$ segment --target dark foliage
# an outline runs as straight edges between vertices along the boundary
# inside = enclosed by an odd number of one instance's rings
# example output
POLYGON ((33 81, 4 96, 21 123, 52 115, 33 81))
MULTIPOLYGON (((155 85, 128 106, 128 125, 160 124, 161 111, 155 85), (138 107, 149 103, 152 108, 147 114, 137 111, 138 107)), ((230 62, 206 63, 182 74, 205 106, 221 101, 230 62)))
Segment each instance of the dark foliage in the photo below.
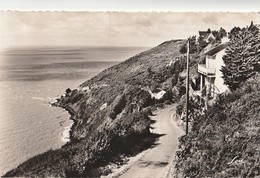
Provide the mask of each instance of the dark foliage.
POLYGON ((238 28, 235 28, 231 30, 229 38, 230 38, 230 42, 226 50, 226 55, 223 56, 223 60, 226 65, 222 68, 223 78, 225 83, 231 90, 235 90, 239 85, 242 82, 253 76, 260 71, 260 39, 258 34, 259 32, 255 25, 251 24, 250 26, 242 29, 238 28))
POLYGON ((258 75, 244 82, 241 83, 239 88, 232 93, 226 95, 221 95, 216 104, 209 108, 209 110, 204 114, 193 114, 193 122, 191 130, 189 134, 180 138, 180 146, 181 150, 177 152, 178 160, 176 165, 178 176, 181 177, 256 177, 260 175, 260 162, 259 158, 260 152, 259 131, 260 121, 260 109, 259 105, 260 97, 260 76, 258 75))
MULTIPOLYGON (((191 54, 193 54, 197 52, 198 50, 198 46, 196 40, 196 36, 193 36, 188 38, 189 44, 189 49, 191 54)), ((187 44, 183 44, 180 48, 180 50, 179 50, 181 54, 183 54, 187 53, 187 44)))
POLYGON ((205 48, 208 44, 202 36, 199 36, 198 39, 198 43, 199 49, 200 51, 205 48))
POLYGON ((72 90, 69 88, 67 88, 65 92, 67 93, 71 93, 72 90))

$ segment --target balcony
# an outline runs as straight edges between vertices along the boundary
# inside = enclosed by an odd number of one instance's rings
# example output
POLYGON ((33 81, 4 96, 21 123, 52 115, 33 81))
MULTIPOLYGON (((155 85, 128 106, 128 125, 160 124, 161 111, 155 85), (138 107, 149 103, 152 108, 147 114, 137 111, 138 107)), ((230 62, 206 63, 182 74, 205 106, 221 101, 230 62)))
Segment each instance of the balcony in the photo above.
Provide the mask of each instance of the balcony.
POLYGON ((215 68, 206 68, 206 65, 204 64, 198 64, 198 72, 204 75, 209 76, 215 76, 216 70, 215 68))

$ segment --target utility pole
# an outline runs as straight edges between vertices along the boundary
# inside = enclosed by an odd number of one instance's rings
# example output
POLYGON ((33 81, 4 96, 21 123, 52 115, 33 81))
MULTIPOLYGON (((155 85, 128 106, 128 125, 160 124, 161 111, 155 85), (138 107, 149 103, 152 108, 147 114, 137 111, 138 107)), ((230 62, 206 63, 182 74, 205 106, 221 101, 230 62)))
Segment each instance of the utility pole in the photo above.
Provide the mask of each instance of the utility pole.
POLYGON ((189 54, 189 41, 188 39, 187 46, 187 67, 186 82, 186 136, 188 133, 188 111, 189 95, 189 57, 190 59, 189 54))

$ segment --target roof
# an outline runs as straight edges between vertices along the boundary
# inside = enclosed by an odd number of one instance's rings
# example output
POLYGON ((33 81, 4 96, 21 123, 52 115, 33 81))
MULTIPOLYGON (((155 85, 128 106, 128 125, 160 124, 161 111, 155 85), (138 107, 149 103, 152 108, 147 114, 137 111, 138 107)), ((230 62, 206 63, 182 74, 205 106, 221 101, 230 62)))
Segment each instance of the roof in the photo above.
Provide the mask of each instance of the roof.
POLYGON ((211 33, 210 33, 205 37, 207 38, 211 37, 215 39, 215 36, 211 33))
POLYGON ((227 47, 228 43, 229 42, 224 42, 226 43, 223 43, 213 48, 212 48, 204 53, 206 55, 213 55, 221 51, 227 47))
POLYGON ((206 37, 208 35, 208 31, 199 31, 199 35, 202 37, 206 37))
POLYGON ((199 31, 199 36, 203 38, 203 39, 208 41, 210 37, 211 38, 215 39, 215 36, 211 33, 213 32, 203 31, 199 31))

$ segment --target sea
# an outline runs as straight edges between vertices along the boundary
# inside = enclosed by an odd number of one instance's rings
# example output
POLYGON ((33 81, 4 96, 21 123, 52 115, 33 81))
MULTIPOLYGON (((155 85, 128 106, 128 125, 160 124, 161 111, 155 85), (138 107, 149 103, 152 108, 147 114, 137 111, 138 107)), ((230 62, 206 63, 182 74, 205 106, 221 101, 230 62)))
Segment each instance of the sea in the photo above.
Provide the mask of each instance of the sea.
POLYGON ((51 107, 50 103, 62 95, 67 88, 75 89, 82 83, 94 76, 103 70, 147 49, 143 47, 86 47, 82 46, 72 47, 56 47, 19 47, 0 50, 0 176, 17 166, 28 159, 36 155, 44 152, 50 149, 58 149, 69 140, 69 130, 72 123, 67 112, 61 108, 51 107))

